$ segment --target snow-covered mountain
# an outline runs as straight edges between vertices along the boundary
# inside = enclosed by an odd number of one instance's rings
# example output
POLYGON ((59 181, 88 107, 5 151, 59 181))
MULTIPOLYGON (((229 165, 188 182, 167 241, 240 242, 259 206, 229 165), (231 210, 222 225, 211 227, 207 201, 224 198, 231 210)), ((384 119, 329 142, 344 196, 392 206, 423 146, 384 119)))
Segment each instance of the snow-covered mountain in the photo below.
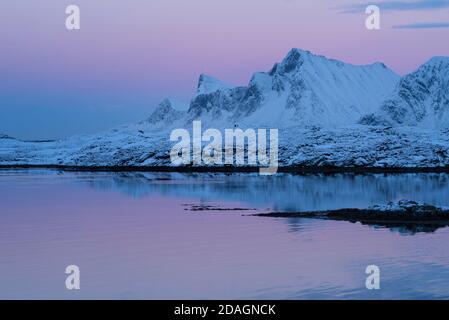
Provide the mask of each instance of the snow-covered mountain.
POLYGON ((240 126, 257 127, 285 127, 295 125, 313 125, 336 126, 356 123, 362 116, 375 111, 382 101, 392 92, 400 77, 381 63, 365 66, 357 66, 333 60, 294 48, 280 63, 276 63, 269 72, 261 72, 254 74, 248 85, 243 87, 220 86, 219 80, 205 80, 201 77, 198 93, 192 100, 189 111, 189 120, 200 118, 212 125, 218 126, 216 122, 236 123, 240 126), (201 83, 207 82, 208 86, 201 83))
POLYGON ((394 93, 380 106, 379 110, 362 118, 361 123, 375 125, 406 125, 430 128, 449 128, 449 57, 435 57, 423 65, 416 71, 402 78, 394 93))
POLYGON ((282 61, 275 64, 269 72, 259 72, 254 74, 247 86, 232 86, 205 74, 200 75, 196 94, 188 105, 172 99, 164 99, 147 121, 156 128, 186 127, 194 120, 201 120, 210 127, 248 127, 257 128, 270 127, 275 128, 295 126, 317 126, 335 127, 356 123, 362 116, 375 112, 383 100, 392 93, 401 78, 381 63, 364 66, 357 66, 330 59, 297 49, 292 49, 282 61))
POLYGON ((173 145, 169 138, 172 128, 183 128, 192 130, 192 120, 202 120, 204 130, 208 128, 279 128, 279 165, 315 167, 325 166, 348 167, 449 167, 449 123, 448 58, 434 58, 410 75, 401 78, 381 63, 363 66, 357 66, 330 59, 294 48, 268 72, 255 73, 247 86, 232 86, 206 75, 200 75, 197 92, 189 104, 166 98, 146 120, 94 135, 81 135, 62 140, 43 142, 28 142, 0 137, 0 165, 18 165, 113 166, 171 166, 170 151, 173 145))

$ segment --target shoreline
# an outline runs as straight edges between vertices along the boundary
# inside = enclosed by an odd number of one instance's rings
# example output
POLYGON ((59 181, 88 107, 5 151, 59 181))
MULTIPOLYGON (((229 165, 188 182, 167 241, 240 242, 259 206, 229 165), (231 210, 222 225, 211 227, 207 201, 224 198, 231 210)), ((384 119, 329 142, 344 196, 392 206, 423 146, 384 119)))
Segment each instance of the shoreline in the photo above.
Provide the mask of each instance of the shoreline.
POLYGON ((344 221, 354 223, 360 223, 363 225, 384 227, 392 229, 399 228, 413 232, 433 232, 440 228, 449 226, 449 208, 435 206, 413 201, 402 200, 396 203, 391 202, 386 206, 374 206, 366 209, 348 208, 319 211, 287 212, 274 212, 254 214, 250 216, 258 217, 279 218, 289 219, 302 218, 338 221, 344 221))
MULTIPOLYGON (((33 165, 26 164, 22 165, 0 165, 0 170, 29 169, 42 169, 68 171, 115 172, 152 172, 207 173, 259 173, 259 167, 214 166, 183 166, 179 167, 167 166, 77 166, 55 165, 33 165)), ((408 168, 400 167, 316 167, 287 166, 289 167, 279 167, 277 171, 279 173, 307 174, 312 173, 320 174, 347 173, 357 173, 361 174, 376 173, 380 174, 409 173, 449 173, 449 167, 413 167, 408 168)))

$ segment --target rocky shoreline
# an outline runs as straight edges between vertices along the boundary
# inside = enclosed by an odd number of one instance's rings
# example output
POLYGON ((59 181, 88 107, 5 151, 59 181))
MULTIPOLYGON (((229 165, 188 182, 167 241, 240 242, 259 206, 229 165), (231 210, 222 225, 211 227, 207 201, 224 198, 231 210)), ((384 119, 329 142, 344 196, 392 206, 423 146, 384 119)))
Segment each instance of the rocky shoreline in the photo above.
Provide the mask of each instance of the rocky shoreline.
POLYGON ((370 225, 391 228, 402 228, 407 231, 416 232, 432 232, 441 227, 449 226, 449 208, 436 206, 418 202, 406 200, 402 200, 397 202, 391 202, 386 205, 377 205, 364 209, 352 208, 348 208, 333 210, 296 212, 276 212, 257 214, 252 216, 279 218, 307 218, 346 221, 355 223, 356 222, 366 225, 370 225))

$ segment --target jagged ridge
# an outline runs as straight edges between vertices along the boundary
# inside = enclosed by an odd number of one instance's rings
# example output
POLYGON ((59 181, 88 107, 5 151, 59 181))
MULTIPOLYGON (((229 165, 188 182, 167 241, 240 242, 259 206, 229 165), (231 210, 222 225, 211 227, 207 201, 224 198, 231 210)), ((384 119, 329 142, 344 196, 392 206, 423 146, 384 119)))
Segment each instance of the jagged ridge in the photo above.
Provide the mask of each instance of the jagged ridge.
POLYGON ((394 93, 382 104, 377 112, 367 115, 361 119, 361 124, 376 125, 407 125, 434 128, 449 127, 449 57, 435 57, 421 67, 416 71, 406 76, 401 80, 394 93))

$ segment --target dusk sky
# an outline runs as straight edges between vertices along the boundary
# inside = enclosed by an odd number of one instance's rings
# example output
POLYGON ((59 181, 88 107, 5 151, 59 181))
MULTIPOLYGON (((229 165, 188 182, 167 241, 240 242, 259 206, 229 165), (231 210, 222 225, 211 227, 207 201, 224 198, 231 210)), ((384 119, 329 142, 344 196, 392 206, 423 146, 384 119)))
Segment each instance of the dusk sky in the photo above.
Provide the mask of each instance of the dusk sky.
POLYGON ((199 74, 206 73, 233 84, 247 84, 253 72, 269 70, 274 63, 282 59, 291 48, 296 47, 355 64, 368 64, 380 60, 400 74, 410 73, 433 56, 440 55, 449 56, 449 0, 389 1, 366 2, 353 0, 74 0, 67 1, 55 0, 26 1, 3 0, 0 5, 0 133, 26 139, 49 139, 66 137, 73 134, 98 132, 120 124, 145 119, 163 97, 169 96, 188 101, 195 91, 199 74), (381 30, 371 32, 365 28, 366 15, 364 8, 369 4, 377 4, 381 9, 381 30), (65 27, 65 7, 71 4, 79 5, 81 12, 81 29, 69 31, 65 27))

